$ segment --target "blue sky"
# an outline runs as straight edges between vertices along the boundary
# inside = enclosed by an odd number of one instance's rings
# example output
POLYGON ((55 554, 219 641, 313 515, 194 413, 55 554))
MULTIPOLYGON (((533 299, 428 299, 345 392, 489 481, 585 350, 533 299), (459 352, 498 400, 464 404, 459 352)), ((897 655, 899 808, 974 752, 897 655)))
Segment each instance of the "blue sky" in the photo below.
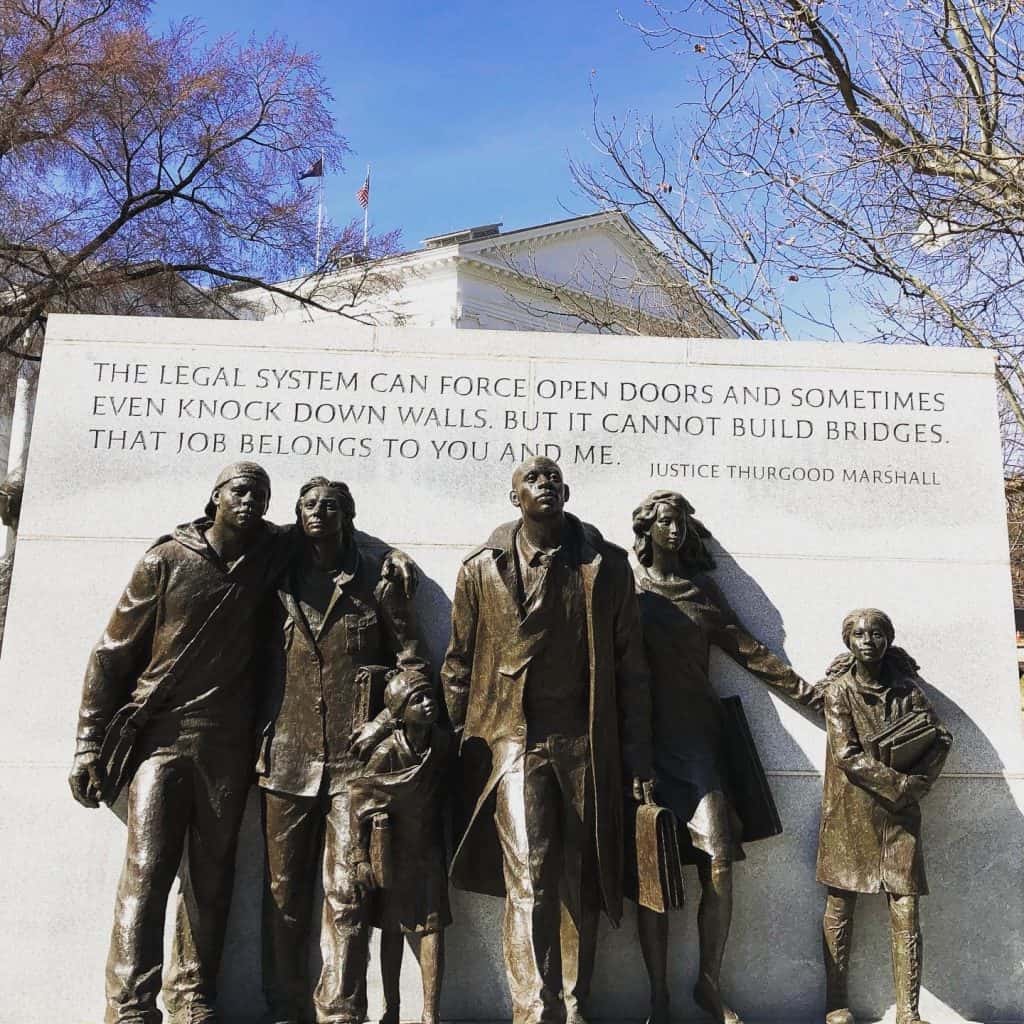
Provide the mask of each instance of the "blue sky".
POLYGON ((156 24, 185 17, 200 18, 212 36, 281 33, 303 49, 318 53, 334 96, 338 122, 354 151, 343 170, 328 167, 324 197, 329 214, 340 223, 362 214, 354 198, 369 162, 372 166, 371 222, 378 231, 400 228, 404 247, 415 248, 424 237, 460 227, 500 220, 509 229, 590 211, 591 207, 574 193, 567 156, 587 157, 593 87, 606 114, 632 107, 672 117, 683 96, 684 72, 678 56, 651 52, 623 19, 644 17, 643 3, 519 0, 514 3, 470 2, 439 4, 393 0, 330 3, 307 0, 202 3, 198 0, 159 0, 153 11, 156 24))
MULTIPOLYGON (((692 54, 650 50, 631 23, 652 20, 642 0, 515 0, 511 3, 472 0, 435 4, 405 0, 290 0, 272 3, 267 0, 154 0, 152 19, 157 28, 174 19, 196 18, 205 26, 210 41, 222 35, 283 35, 301 49, 316 54, 332 92, 338 124, 353 150, 342 168, 326 168, 325 203, 328 215, 339 225, 363 217, 354 195, 372 164, 371 230, 380 233, 399 229, 403 249, 417 249, 424 238, 459 228, 499 221, 508 230, 593 211, 593 206, 575 191, 568 160, 599 159, 589 140, 596 96, 603 119, 632 110, 654 115, 660 123, 685 122, 692 54)), ((863 336, 864 312, 842 287, 833 293, 833 315, 850 341, 863 336)), ((824 289, 807 281, 800 287, 812 303, 820 302, 824 289)), ((801 337, 823 336, 821 330, 808 324, 801 337)))

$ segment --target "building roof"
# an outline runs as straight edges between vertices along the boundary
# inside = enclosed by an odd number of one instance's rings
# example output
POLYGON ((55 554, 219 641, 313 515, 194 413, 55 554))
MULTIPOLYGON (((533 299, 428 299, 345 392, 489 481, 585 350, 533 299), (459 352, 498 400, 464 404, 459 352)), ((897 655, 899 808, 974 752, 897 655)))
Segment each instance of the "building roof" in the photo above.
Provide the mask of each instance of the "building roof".
MULTIPOLYGON (((574 312, 566 314, 614 331, 616 323, 630 322, 625 333, 676 335, 731 336, 729 325, 706 303, 677 266, 622 212, 614 209, 503 231, 501 221, 462 227, 423 239, 421 247, 369 261, 357 253, 340 258, 336 271, 280 283, 282 291, 326 295, 333 289, 340 294, 355 281, 356 290, 367 296, 374 289, 365 287, 369 275, 376 275, 381 283, 375 294, 395 293, 403 280, 421 279, 447 264, 493 280, 509 291, 531 292, 543 300, 544 316, 552 316, 551 304, 574 312), (567 260, 575 260, 576 268, 568 267, 567 260)), ((235 295, 258 306, 267 302, 253 289, 235 295)), ((271 297, 277 313, 281 306, 271 297)))

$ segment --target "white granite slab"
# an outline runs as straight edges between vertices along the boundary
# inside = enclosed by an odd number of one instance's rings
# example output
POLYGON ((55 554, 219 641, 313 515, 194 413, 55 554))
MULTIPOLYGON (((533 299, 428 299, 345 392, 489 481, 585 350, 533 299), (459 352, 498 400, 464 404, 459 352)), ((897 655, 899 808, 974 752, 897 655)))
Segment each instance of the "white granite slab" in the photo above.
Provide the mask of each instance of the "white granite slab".
MULTIPOLYGON (((81 1024, 102 1018, 103 963, 125 832, 115 813, 77 808, 66 787, 84 662, 138 556, 156 536, 200 514, 219 467, 242 456, 263 462, 275 482, 270 518, 288 521, 300 482, 317 472, 350 481, 362 530, 406 549, 425 571, 418 607, 434 661, 444 652, 452 587, 461 557, 515 512, 506 500, 511 470, 525 446, 557 445, 572 493, 569 509, 628 546, 631 509, 655 487, 682 490, 715 536, 721 586, 754 631, 810 678, 817 678, 840 647, 839 622, 849 608, 873 603, 888 610, 957 740, 945 774, 925 806, 926 853, 933 894, 924 903, 926 966, 922 1012, 932 1023, 1024 1021, 1024 747, 1017 684, 992 365, 986 353, 852 345, 782 344, 411 329, 375 330, 333 322, 307 326, 53 315, 48 330, 0 680, 0 860, 8 871, 0 908, 6 955, 0 959, 0 1024, 81 1024), (203 451, 177 452, 179 433, 203 451)), ((787 828, 784 837, 751 846, 737 873, 736 913, 725 969, 730 995, 747 1020, 820 1021, 823 990, 818 937, 823 896, 813 877, 824 741, 821 729, 716 653, 712 667, 720 692, 741 694, 787 828)), ((445 1019, 483 1021, 508 1016, 498 936, 501 901, 455 894, 456 925, 450 930, 445 1019)), ((238 883, 222 986, 227 1020, 258 1021, 258 835, 251 807, 242 836, 238 883)), ((604 934, 595 986, 594 1019, 639 1020, 645 1014, 645 981, 631 917, 604 934)), ((852 1002, 860 1020, 883 1019, 892 1001, 884 901, 865 899, 858 914, 852 1002)), ((689 906, 673 918, 670 955, 676 1009, 682 1019, 696 1015, 689 996, 696 964, 696 880, 689 877, 689 906)), ((418 1009, 418 979, 410 956, 402 981, 406 1009, 418 1009)), ((371 1016, 380 1010, 375 963, 371 968, 371 1016)))

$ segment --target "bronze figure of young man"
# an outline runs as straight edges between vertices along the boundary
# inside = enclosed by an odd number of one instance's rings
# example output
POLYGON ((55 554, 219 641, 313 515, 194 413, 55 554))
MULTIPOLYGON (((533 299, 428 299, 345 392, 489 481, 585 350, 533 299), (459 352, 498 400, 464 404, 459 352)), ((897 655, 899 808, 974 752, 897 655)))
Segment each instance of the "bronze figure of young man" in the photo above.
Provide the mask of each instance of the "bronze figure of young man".
POLYGON ((390 580, 388 567, 398 552, 375 551, 357 543, 354 532, 355 503, 346 484, 317 476, 302 486, 296 508, 302 540, 292 565, 279 582, 269 689, 270 707, 258 768, 267 868, 263 921, 263 982, 273 1021, 292 1024, 307 1020, 307 941, 321 848, 324 897, 321 931, 322 971, 313 997, 317 1024, 362 1024, 367 1010, 366 981, 370 921, 369 893, 353 866, 348 782, 364 770, 349 743, 372 711, 366 690, 372 665, 382 681, 386 667, 423 672, 426 668, 412 624, 408 563, 390 580))
POLYGON ((255 463, 236 463, 218 475, 205 516, 160 539, 140 561, 89 661, 84 683, 74 763, 69 780, 75 800, 87 807, 98 807, 100 795, 113 800, 101 755, 115 730, 134 738, 128 765, 127 853, 118 889, 106 979, 106 1024, 158 1024, 162 1017, 155 1003, 161 986, 165 906, 185 848, 188 864, 178 901, 174 952, 163 995, 170 1016, 180 1024, 214 1022, 215 989, 232 888, 237 834, 252 777, 256 670, 254 665, 265 630, 261 616, 288 545, 278 530, 263 521, 271 492, 267 473, 255 463))
POLYGON ((466 890, 506 897, 503 939, 515 1024, 580 1024, 591 978, 598 910, 617 922, 621 914, 623 851, 623 773, 638 786, 652 774, 649 684, 632 576, 625 551, 606 542, 595 528, 563 512, 569 493, 557 463, 534 457, 515 469, 510 496, 522 519, 499 527, 487 542, 464 559, 455 589, 451 640, 442 673, 448 712, 460 738, 466 825, 451 866, 452 883, 466 890))

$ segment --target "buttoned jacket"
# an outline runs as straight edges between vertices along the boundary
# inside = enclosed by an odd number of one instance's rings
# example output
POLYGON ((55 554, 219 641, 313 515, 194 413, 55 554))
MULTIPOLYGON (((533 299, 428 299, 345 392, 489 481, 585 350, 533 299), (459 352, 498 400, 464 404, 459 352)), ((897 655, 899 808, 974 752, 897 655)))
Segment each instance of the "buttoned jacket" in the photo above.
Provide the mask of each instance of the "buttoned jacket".
POLYGON ((256 770, 262 787, 296 796, 315 797, 326 778, 330 793, 341 792, 361 766, 346 750, 350 734, 378 712, 383 670, 393 668, 427 671, 414 625, 411 605, 397 585, 381 579, 381 566, 387 552, 356 546, 354 565, 336 574, 334 591, 319 628, 312 629, 300 607, 297 570, 294 566, 279 583, 269 662, 268 699, 263 740, 256 770), (359 670, 377 665, 375 694, 367 691, 371 678, 359 670))
MULTIPOLYGON (((525 754, 528 726, 522 701, 532 659, 544 656, 528 617, 524 619, 518 598, 514 547, 519 521, 498 527, 487 542, 464 559, 453 598, 451 639, 441 675, 449 716, 461 739, 462 802, 468 819, 451 866, 452 882, 462 889, 495 895, 505 895, 501 856, 493 817, 497 781, 525 754)), ((588 723, 598 869, 603 907, 615 923, 622 912, 623 778, 651 776, 650 682, 644 654, 632 574, 625 551, 605 541, 595 528, 567 515, 578 559, 586 615, 579 625, 579 643, 586 647, 589 665, 588 723)))

